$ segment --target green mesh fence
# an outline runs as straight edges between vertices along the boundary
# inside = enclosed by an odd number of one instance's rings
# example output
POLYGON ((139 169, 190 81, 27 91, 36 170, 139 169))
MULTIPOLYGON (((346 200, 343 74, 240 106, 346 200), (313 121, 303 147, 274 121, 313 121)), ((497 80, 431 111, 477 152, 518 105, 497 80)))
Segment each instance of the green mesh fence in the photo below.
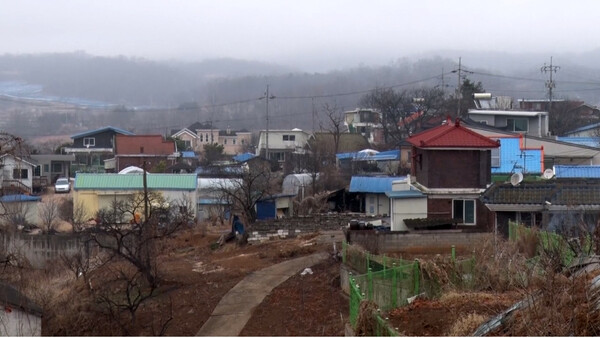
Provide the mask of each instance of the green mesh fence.
MULTIPOLYGON (((419 263, 415 261, 410 261, 383 256, 373 255, 361 249, 343 242, 342 252, 342 261, 360 274, 355 276, 351 274, 349 279, 350 287, 350 312, 349 319, 352 326, 356 328, 360 304, 364 300, 374 301, 382 312, 403 306, 408 305, 408 298, 415 296, 427 289, 435 288, 436 281, 426 281, 422 279, 419 263), (428 286, 423 284, 428 282, 428 286)), ((450 256, 454 266, 453 273, 453 283, 462 283, 467 286, 474 282, 473 274, 475 266, 475 261, 474 257, 460 260, 456 260, 454 247, 450 256)), ((398 335, 378 313, 374 313, 374 318, 377 323, 375 331, 376 336, 394 336, 398 335)))

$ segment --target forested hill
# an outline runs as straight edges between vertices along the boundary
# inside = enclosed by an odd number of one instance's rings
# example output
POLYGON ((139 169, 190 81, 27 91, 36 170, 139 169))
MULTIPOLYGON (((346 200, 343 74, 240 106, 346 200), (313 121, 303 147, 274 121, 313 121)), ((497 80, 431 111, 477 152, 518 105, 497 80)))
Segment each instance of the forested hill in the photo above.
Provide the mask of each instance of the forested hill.
MULTIPOLYGON (((449 94, 453 94, 457 83, 458 54, 462 56, 462 75, 475 82, 481 82, 484 89, 496 95, 507 95, 516 98, 544 98, 546 94, 545 82, 548 75, 541 72, 540 67, 550 59, 541 55, 524 57, 499 53, 476 53, 446 52, 447 58, 430 55, 409 59, 401 59, 382 66, 360 66, 321 73, 309 73, 298 70, 292 65, 280 65, 241 60, 219 59, 200 62, 158 61, 121 57, 97 57, 80 52, 66 54, 0 55, 0 84, 13 83, 38 85, 39 91, 36 95, 47 95, 53 97, 71 97, 103 102, 109 105, 118 105, 143 111, 150 108, 161 109, 166 113, 179 115, 165 127, 191 123, 196 120, 206 121, 211 120, 219 127, 259 129, 265 126, 265 101, 257 99, 264 95, 267 83, 274 98, 269 102, 270 128, 298 128, 309 129, 319 123, 318 115, 324 104, 335 105, 341 109, 351 109, 357 107, 362 96, 370 89, 393 86, 395 90, 440 86, 449 94)), ((556 82, 555 97, 580 99, 594 105, 600 103, 600 72, 582 55, 570 58, 554 58, 562 61, 560 70, 554 74, 556 82)), ((115 122, 127 127, 127 119, 115 122)), ((153 121, 157 128, 162 121, 153 121)))

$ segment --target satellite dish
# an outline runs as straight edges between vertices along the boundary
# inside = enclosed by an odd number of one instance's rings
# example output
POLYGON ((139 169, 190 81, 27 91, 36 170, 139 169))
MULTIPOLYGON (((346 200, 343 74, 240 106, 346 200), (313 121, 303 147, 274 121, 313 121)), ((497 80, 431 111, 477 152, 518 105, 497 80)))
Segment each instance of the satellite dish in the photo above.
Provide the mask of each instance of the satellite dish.
POLYGON ((520 183, 522 182, 523 178, 523 174, 519 172, 514 174, 513 174, 510 179, 510 183, 514 186, 516 186, 520 183))
POLYGON ((545 179, 551 179, 554 175, 554 171, 551 169, 547 169, 543 172, 542 177, 545 179))

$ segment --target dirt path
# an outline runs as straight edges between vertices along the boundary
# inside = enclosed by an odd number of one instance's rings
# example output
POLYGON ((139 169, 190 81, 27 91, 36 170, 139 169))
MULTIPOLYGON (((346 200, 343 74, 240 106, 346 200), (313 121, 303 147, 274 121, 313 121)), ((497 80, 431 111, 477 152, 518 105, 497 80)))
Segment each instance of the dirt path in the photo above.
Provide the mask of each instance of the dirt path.
POLYGON ((322 252, 302 257, 283 262, 252 273, 246 277, 231 289, 221 300, 215 308, 209 318, 198 332, 196 336, 238 336, 252 315, 253 311, 273 289, 296 273, 300 272, 304 268, 312 266, 324 260, 328 257, 328 253, 322 252))

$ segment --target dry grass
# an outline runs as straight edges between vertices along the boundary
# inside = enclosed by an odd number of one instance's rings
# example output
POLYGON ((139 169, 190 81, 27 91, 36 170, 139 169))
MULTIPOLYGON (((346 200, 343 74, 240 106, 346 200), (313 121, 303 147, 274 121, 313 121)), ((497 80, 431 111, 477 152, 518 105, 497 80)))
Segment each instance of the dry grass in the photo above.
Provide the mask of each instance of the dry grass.
POLYGON ((471 313, 467 315, 458 319, 453 325, 448 332, 448 336, 468 336, 472 334, 487 318, 487 317, 480 314, 475 313, 471 313))

